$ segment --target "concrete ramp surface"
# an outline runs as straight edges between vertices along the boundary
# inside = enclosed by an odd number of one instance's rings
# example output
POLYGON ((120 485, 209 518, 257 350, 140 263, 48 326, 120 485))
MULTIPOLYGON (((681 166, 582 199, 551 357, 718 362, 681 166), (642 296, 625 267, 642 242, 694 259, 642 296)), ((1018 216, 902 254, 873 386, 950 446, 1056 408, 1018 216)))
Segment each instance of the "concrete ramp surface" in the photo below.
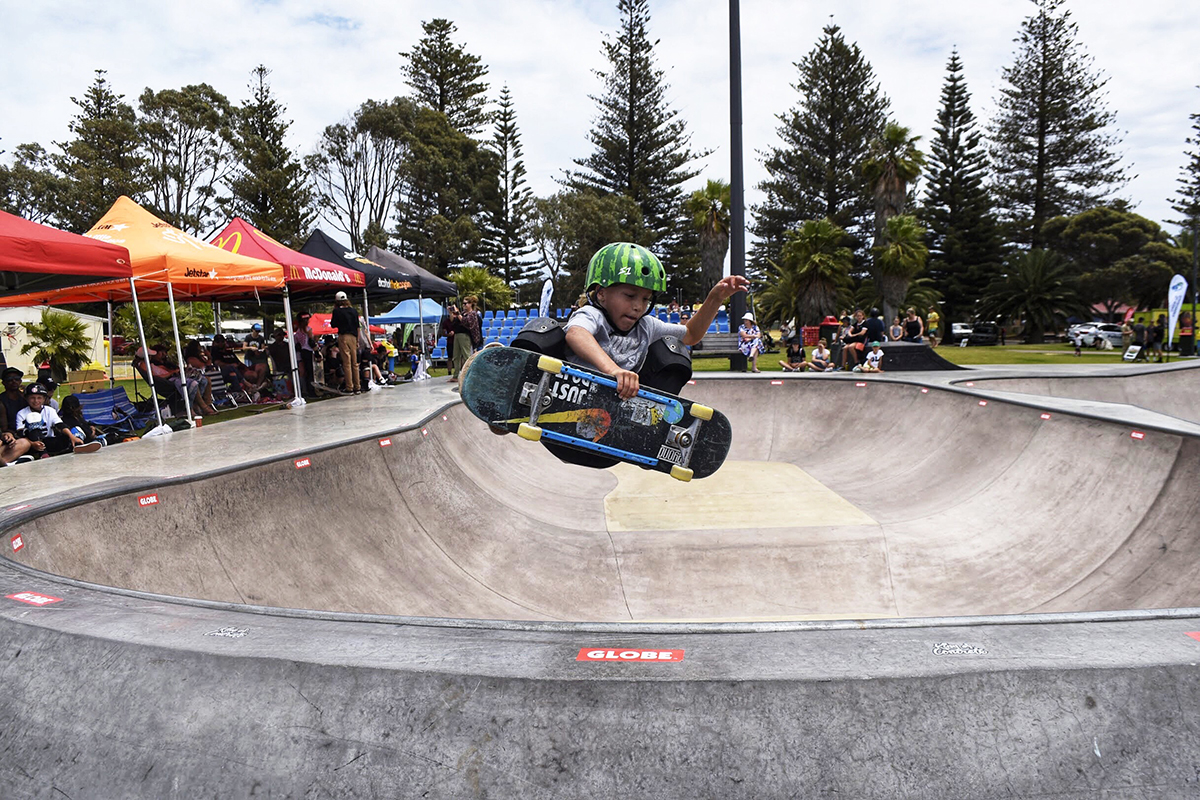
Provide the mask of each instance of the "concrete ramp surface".
POLYGON ((514 620, 616 621, 919 617, 1200 606, 1200 582, 1177 579, 1200 568, 1200 495, 1194 489, 1199 444, 1191 438, 1155 432, 1136 440, 1120 425, 997 403, 982 405, 972 396, 880 381, 700 382, 692 396, 728 412, 738 434, 728 464, 716 476, 687 485, 632 467, 600 472, 561 464, 538 445, 492 434, 459 406, 417 431, 315 454, 303 469, 285 461, 160 489, 156 506, 141 509, 128 494, 42 516, 27 528, 29 544, 13 558, 40 570, 101 585, 233 603, 371 614, 514 620))
MULTIPOLYGON (((1196 797, 1200 763, 1200 495, 1200 426, 1131 407, 1047 396, 1079 385, 1011 381, 988 389, 889 376, 758 379, 702 376, 685 394, 728 413, 736 434, 727 465, 713 477, 685 485, 636 467, 597 471, 561 464, 537 444, 492 434, 433 382, 186 433, 173 442, 129 444, 63 470, 96 470, 56 496, 36 484, 2 486, 0 590, 0 794, 2 798, 378 797, 969 798, 1196 797), (214 473, 176 475, 178 462, 135 459, 235 456, 214 473), (254 461, 247 454, 267 441, 276 449, 254 461)), ((1161 406, 1186 398, 1191 374, 1151 378, 1161 406)), ((0 472, 0 478, 44 475, 48 462, 0 472)))

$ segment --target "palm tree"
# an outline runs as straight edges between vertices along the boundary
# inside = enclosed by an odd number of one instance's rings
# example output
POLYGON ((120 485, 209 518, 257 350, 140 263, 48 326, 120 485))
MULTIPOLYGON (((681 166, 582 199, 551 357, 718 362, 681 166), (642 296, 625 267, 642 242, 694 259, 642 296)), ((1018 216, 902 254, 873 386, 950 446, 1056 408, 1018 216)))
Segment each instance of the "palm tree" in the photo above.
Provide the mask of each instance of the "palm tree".
POLYGON ((65 382, 68 370, 76 370, 89 362, 93 344, 88 334, 88 329, 85 323, 71 314, 45 309, 42 313, 40 322, 22 323, 30 340, 20 351, 23 355, 33 352, 33 361, 39 364, 45 362, 50 364, 52 379, 59 383, 65 382))
POLYGON ((1054 328, 1063 323, 1070 315, 1087 313, 1086 307, 1068 281, 1066 269, 1056 254, 1038 249, 1015 255, 1006 263, 1003 274, 989 285, 978 305, 978 318, 989 320, 1010 320, 1023 322, 1025 331, 1024 336, 1026 343, 1041 343, 1045 330, 1054 328))
POLYGON ((699 233, 701 272, 704 287, 709 287, 720 281, 723 275, 724 260, 729 247, 731 208, 731 189, 729 184, 721 181, 708 180, 705 189, 694 192, 684 203, 685 211, 691 216, 694 227, 699 233))
MULTIPOLYGON (((449 275, 448 279, 457 285, 460 297, 475 295, 481 300, 483 308, 494 309, 507 309, 513 304, 515 291, 501 278, 492 274, 482 267, 464 267, 449 275)), ((540 278, 536 285, 540 294, 540 278)))
POLYGON ((928 248, 924 242, 925 231, 913 215, 898 215, 887 220, 882 244, 874 248, 877 288, 883 299, 885 319, 890 320, 904 303, 912 280, 924 269, 928 256, 928 248))
POLYGON ((794 318, 798 326, 818 324, 825 315, 835 314, 838 306, 846 304, 851 288, 850 272, 853 262, 853 252, 845 243, 848 237, 845 231, 828 219, 805 221, 798 230, 788 232, 779 263, 768 260, 769 278, 765 281, 756 301, 763 320, 794 318))
POLYGON ((875 235, 874 248, 882 246, 888 220, 903 213, 908 199, 908 186, 920 175, 925 163, 925 155, 915 146, 921 136, 912 136, 909 128, 889 121, 882 135, 872 140, 869 155, 863 166, 863 171, 874 197, 875 207, 874 231, 875 235))

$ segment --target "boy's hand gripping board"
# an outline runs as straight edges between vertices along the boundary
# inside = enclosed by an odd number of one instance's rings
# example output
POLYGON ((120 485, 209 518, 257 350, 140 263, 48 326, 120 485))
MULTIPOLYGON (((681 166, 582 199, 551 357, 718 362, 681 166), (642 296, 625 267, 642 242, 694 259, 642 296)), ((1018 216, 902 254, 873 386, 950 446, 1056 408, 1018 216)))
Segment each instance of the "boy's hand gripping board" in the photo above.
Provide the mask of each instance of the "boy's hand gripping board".
POLYGON ((732 440, 728 419, 719 411, 658 390, 642 389, 635 398, 621 400, 613 379, 594 370, 562 362, 554 358, 511 347, 489 347, 477 353, 463 372, 460 388, 464 404, 476 416, 491 425, 517 433, 522 438, 552 442, 581 451, 595 453, 658 470, 684 481, 713 474, 723 463, 732 440))

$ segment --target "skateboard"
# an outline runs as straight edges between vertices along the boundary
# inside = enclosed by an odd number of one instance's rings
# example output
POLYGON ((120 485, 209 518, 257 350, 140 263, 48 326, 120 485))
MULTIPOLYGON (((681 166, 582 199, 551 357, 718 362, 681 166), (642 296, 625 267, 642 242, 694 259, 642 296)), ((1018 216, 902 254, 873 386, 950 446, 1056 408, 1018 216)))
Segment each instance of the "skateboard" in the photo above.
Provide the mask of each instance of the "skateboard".
POLYGON ((722 464, 730 447, 732 431, 728 419, 719 411, 661 391, 642 388, 635 397, 623 401, 617 393, 615 380, 590 368, 567 363, 559 359, 511 347, 489 347, 477 352, 464 371, 460 384, 461 398, 469 410, 483 421, 532 441, 551 442, 586 452, 595 453, 669 474, 683 482, 713 474, 722 464))

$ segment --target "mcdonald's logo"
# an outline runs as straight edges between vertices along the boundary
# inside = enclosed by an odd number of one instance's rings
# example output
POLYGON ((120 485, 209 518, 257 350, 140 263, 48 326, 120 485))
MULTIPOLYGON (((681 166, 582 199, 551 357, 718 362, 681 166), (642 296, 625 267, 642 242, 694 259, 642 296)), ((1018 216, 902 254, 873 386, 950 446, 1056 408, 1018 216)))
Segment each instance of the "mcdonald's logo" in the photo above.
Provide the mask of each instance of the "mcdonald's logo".
POLYGON ((218 248, 224 249, 235 254, 239 252, 241 241, 241 233, 238 231, 234 231, 227 237, 219 237, 213 241, 218 248), (233 246, 225 246, 230 243, 233 246))

